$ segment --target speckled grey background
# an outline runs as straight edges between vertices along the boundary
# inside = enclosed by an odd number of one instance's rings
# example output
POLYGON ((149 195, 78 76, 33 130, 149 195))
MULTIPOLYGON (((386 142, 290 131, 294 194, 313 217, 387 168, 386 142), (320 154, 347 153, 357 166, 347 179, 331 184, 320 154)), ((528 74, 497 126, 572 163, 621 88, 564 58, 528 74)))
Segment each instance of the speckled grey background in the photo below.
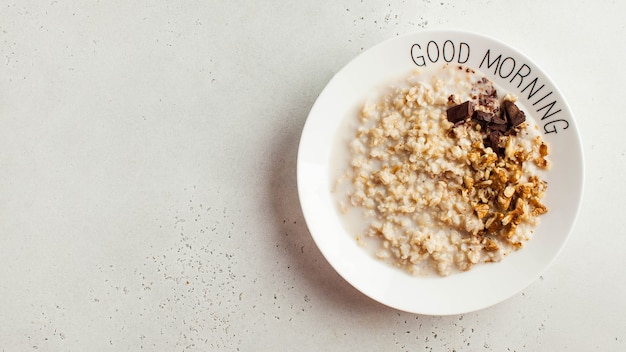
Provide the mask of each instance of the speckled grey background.
POLYGON ((622 222, 626 144, 622 136, 626 121, 619 113, 626 73, 623 69, 626 3, 619 1, 475 1, 471 2, 433 1, 146 1, 0 1, 0 351, 320 351, 540 351, 626 351, 625 255, 626 237, 622 222), (396 311, 366 298, 338 276, 315 247, 299 210, 295 178, 295 165, 299 135, 314 100, 334 73, 362 51, 397 34, 436 28, 466 29, 490 35, 512 44, 539 63, 560 86, 578 119, 586 153, 587 185, 580 219, 562 255, 537 282, 505 302, 479 312, 451 317, 420 316, 396 311))

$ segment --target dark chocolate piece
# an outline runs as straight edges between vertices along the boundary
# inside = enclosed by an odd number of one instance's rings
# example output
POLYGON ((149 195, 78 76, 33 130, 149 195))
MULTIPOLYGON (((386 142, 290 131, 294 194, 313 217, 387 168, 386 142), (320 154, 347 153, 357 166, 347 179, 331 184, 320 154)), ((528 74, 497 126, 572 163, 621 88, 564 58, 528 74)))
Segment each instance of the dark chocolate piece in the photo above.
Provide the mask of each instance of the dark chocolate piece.
POLYGON ((475 111, 472 117, 473 120, 481 124, 485 128, 489 130, 494 131, 504 132, 508 129, 507 122, 504 118, 501 117, 496 114, 482 111, 475 111))
POLYGON ((506 115, 501 115, 499 116, 494 114, 494 116, 493 121, 492 119, 493 124, 502 125, 506 126, 507 124, 507 120, 506 115))
POLYGON ((461 123, 473 114, 473 105, 469 100, 459 105, 454 106, 446 110, 447 115, 447 119, 454 124, 461 123))
POLYGON ((475 111, 473 115, 473 119, 479 122, 490 123, 492 122, 495 116, 494 114, 489 113, 482 111, 475 111))
POLYGON ((499 124, 493 123, 488 126, 492 131, 498 131, 503 133, 507 131, 508 127, 506 124, 499 124))
POLYGON ((503 104, 505 113, 511 128, 515 128, 516 127, 525 121, 525 115, 513 102, 509 101, 504 101, 503 104))
POLYGON ((502 133, 498 131, 492 131, 489 135, 489 141, 492 149, 496 152, 498 152, 500 148, 499 145, 500 138, 502 135, 502 133))

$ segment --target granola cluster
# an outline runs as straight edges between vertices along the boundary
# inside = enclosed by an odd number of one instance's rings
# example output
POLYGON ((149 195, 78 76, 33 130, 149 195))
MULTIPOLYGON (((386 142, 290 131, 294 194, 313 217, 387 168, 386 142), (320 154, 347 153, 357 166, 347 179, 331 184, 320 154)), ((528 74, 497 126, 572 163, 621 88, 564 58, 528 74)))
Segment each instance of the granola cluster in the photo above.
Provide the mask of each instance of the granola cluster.
POLYGON ((398 88, 375 104, 366 105, 361 112, 357 133, 350 145, 350 167, 339 181, 347 183, 346 192, 339 195, 342 211, 362 210, 367 224, 365 231, 357 234, 357 240, 376 239, 376 255, 413 273, 426 273, 433 270, 445 276, 456 270, 469 270, 475 263, 498 261, 512 251, 520 248, 530 237, 539 216, 548 211, 541 201, 548 186, 541 176, 547 165, 548 147, 516 106, 509 117, 510 104, 515 105, 515 97, 508 95, 500 100, 491 82, 474 71, 463 68, 446 67, 443 72, 426 81, 418 74, 409 77, 407 86, 398 88))

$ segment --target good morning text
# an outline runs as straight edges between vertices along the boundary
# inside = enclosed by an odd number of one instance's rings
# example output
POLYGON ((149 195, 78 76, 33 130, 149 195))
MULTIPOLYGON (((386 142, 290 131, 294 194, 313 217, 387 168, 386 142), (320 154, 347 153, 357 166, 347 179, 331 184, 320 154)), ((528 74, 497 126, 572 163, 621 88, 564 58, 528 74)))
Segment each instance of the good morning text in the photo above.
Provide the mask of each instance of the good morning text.
POLYGON ((532 107, 526 106, 530 109, 534 109, 543 126, 544 133, 556 133, 560 131, 567 130, 570 124, 567 119, 562 116, 562 104, 555 96, 554 89, 543 75, 535 74, 536 70, 524 59, 508 56, 490 48, 472 50, 472 46, 466 42, 449 40, 437 41, 432 40, 425 43, 416 43, 411 46, 411 59, 417 67, 425 67, 432 64, 441 63, 457 64, 462 65, 467 64, 480 70, 485 74, 492 75, 496 82, 501 81, 507 82, 507 86, 516 89, 519 96, 526 98, 532 107))

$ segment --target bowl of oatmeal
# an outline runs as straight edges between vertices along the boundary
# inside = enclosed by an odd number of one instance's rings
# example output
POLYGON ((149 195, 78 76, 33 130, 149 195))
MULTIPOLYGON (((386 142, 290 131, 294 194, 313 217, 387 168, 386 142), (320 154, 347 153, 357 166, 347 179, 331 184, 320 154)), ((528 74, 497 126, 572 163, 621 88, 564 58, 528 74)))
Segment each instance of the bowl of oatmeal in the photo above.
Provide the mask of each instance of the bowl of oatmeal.
POLYGON ((583 183, 583 160, 580 139, 573 115, 560 91, 542 70, 526 56, 502 42, 476 34, 452 31, 427 31, 390 39, 361 54, 335 75, 321 93, 311 110, 301 136, 297 166, 298 189, 304 217, 317 246, 334 269, 355 288, 377 301, 397 309, 420 314, 443 315, 458 314, 485 308, 511 297, 534 281, 554 261, 570 234, 580 207, 583 183))

